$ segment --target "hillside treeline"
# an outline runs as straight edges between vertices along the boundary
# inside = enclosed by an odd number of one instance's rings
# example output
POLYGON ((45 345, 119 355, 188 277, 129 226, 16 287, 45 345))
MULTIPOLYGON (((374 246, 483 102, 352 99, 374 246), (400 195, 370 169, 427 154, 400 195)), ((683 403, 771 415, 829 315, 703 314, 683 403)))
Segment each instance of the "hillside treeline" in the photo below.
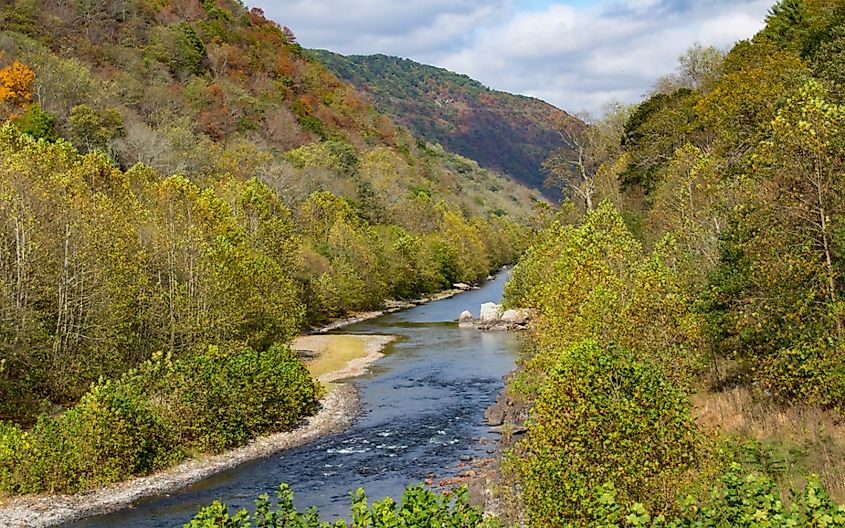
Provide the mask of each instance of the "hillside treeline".
POLYGON ((514 446, 509 459, 519 516, 530 526, 845 526, 845 510, 832 501, 824 488, 842 498, 843 437, 840 425, 845 404, 845 337, 843 319, 845 248, 845 96, 844 92, 845 3, 828 0, 784 0, 772 8, 764 30, 725 53, 698 46, 683 55, 678 73, 660 80, 649 99, 634 107, 612 106, 604 119, 563 130, 573 150, 550 157, 546 168, 572 199, 518 264, 507 290, 508 303, 536 308, 539 319, 517 375, 508 383, 511 394, 530 403, 527 438, 514 446))
POLYGON ((66 2, 15 0, 0 9, 0 197, 0 421, 0 493, 85 489, 156 470, 192 454, 240 446, 256 435, 291 428, 318 409, 319 388, 284 344, 303 328, 354 311, 380 308, 385 298, 408 299, 483 278, 503 264, 515 261, 525 244, 528 218, 539 195, 399 129, 302 51, 291 32, 236 2, 66 2))

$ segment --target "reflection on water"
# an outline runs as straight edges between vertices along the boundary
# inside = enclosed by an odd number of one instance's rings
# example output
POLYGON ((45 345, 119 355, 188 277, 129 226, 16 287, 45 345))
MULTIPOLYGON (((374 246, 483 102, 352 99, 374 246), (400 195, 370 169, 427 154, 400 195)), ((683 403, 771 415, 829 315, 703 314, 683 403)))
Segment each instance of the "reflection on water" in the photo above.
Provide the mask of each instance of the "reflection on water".
POLYGON ((485 454, 477 440, 488 432, 482 421, 484 409, 492 403, 503 385, 502 377, 512 369, 518 345, 518 336, 508 333, 486 333, 458 328, 454 321, 464 309, 477 315, 480 303, 500 300, 506 276, 505 272, 480 289, 345 328, 344 333, 397 334, 404 338, 388 347, 386 356, 374 365, 368 375, 354 380, 362 401, 363 413, 347 431, 270 457, 241 465, 176 493, 140 501, 131 509, 69 525, 77 527, 133 526, 138 528, 182 526, 201 507, 219 498, 235 508, 250 507, 256 495, 274 490, 282 481, 292 485, 299 508, 317 506, 325 518, 349 515, 349 493, 362 486, 372 499, 400 495, 406 485, 420 482, 433 473, 438 479, 456 474, 460 458, 485 454))

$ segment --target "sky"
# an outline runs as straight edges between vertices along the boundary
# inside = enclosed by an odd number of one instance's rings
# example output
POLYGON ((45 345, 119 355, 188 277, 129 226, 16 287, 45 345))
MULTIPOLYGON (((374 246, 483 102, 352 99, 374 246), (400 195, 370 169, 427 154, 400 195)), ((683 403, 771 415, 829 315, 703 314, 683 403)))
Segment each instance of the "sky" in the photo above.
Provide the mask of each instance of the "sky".
POLYGON ((567 111, 600 114, 604 104, 615 101, 632 104, 645 96, 660 76, 673 72, 679 56, 695 42, 728 50, 736 41, 751 37, 762 28, 765 15, 775 0, 253 0, 250 4, 262 8, 268 17, 293 30, 302 46, 329 50, 344 54, 382 54, 398 56, 464 73, 494 89, 541 98, 567 111))

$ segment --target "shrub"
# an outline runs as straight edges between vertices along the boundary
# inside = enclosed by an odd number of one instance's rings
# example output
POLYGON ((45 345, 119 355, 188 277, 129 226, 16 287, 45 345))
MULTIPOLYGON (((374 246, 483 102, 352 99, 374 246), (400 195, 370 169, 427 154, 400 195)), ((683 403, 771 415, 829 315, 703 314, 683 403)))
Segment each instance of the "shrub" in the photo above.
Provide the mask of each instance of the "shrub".
POLYGON ((56 416, 42 415, 31 431, 23 432, 15 426, 0 422, 0 491, 12 493, 35 493, 44 491, 73 492, 120 481, 132 476, 149 474, 182 459, 187 450, 216 451, 244 444, 260 434, 294 428, 305 416, 316 412, 321 389, 290 348, 275 344, 266 351, 245 350, 225 353, 213 346, 204 354, 174 361, 160 355, 114 381, 101 381, 92 387, 72 409, 56 416))
POLYGON ((230 515, 228 507, 216 500, 212 505, 201 510, 184 528, 294 528, 361 528, 377 526, 381 528, 478 528, 494 526, 491 522, 484 519, 482 511, 469 505, 467 490, 462 488, 450 494, 439 494, 420 486, 407 487, 400 505, 390 498, 375 502, 370 506, 364 491, 360 489, 352 495, 352 523, 339 520, 333 524, 320 520, 316 509, 312 508, 303 513, 297 511, 293 502, 293 494, 287 484, 281 484, 276 493, 277 500, 271 502, 267 493, 255 500, 256 510, 253 516, 245 509, 230 515))
POLYGON ((611 482, 624 500, 642 502, 661 513, 672 505, 677 486, 697 463, 700 440, 684 393, 667 381, 659 366, 635 360, 632 353, 613 345, 603 346, 592 340, 586 340, 559 351, 559 361, 546 378, 529 419, 528 437, 518 447, 525 450, 524 456, 513 462, 521 479, 523 497, 531 526, 547 528, 560 526, 583 525, 589 517, 589 506, 598 498, 594 495, 596 483, 611 482))
POLYGON ((225 353, 213 346, 204 354, 176 362, 152 390, 153 397, 162 402, 161 411, 174 426, 182 444, 203 451, 219 451, 243 444, 258 435, 272 431, 290 430, 300 422, 303 416, 314 414, 319 406, 320 385, 312 380, 306 368, 287 346, 275 345, 262 352, 248 349, 235 353, 225 353))
POLYGON ((25 112, 14 121, 14 125, 21 133, 29 135, 36 139, 44 139, 48 141, 54 141, 57 137, 55 131, 55 119, 53 115, 45 111, 37 103, 29 106, 25 112))
POLYGON ((120 481, 128 476, 148 474, 182 458, 182 452, 176 443, 170 426, 152 411, 142 397, 132 393, 125 384, 118 382, 104 382, 93 387, 73 409, 55 417, 42 414, 32 431, 15 435, 14 427, 5 426, 3 437, 4 453, 0 454, 0 482, 4 491, 27 493, 46 491, 75 491, 120 481))
POLYGON ((688 498, 681 506, 680 512, 671 516, 654 515, 642 504, 636 503, 624 508, 617 501, 618 494, 613 486, 601 487, 596 494, 599 498, 591 508, 590 526, 612 527, 687 528, 715 528, 730 527, 735 528, 840 527, 845 526, 845 507, 834 503, 815 478, 811 478, 802 492, 794 492, 790 506, 785 504, 773 482, 767 478, 750 475, 744 475, 739 465, 732 465, 723 477, 721 485, 713 488, 709 499, 699 502, 688 498))

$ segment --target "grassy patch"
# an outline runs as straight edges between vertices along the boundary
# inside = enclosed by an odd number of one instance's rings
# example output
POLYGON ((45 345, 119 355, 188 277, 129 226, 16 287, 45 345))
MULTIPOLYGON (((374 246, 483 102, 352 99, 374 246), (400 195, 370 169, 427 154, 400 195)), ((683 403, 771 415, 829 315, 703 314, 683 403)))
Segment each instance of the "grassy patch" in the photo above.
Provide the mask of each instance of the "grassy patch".
POLYGON ((314 378, 345 368, 350 361, 368 356, 368 345, 374 336, 352 335, 312 335, 310 336, 301 336, 294 340, 292 347, 297 350, 306 350, 315 354, 314 358, 306 359, 306 367, 314 378))

